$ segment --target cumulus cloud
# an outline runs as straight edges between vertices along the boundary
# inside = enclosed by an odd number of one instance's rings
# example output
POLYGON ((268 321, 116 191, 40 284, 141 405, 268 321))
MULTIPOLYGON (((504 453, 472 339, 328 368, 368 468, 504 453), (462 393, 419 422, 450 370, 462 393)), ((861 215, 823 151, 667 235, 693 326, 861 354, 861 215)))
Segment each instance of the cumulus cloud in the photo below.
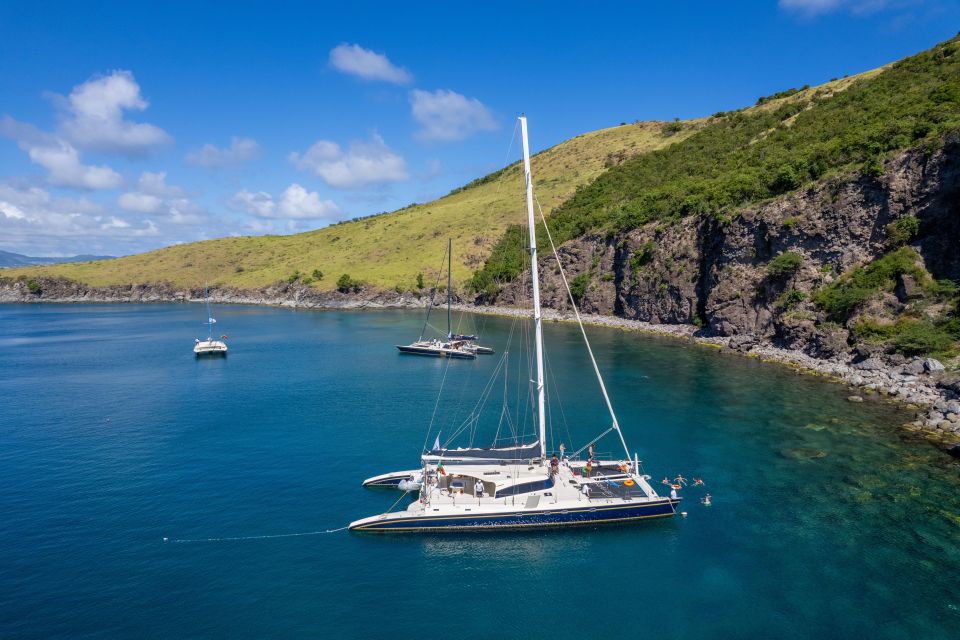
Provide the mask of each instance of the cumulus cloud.
POLYGON ((130 219, 108 212, 102 205, 87 200, 56 197, 43 188, 32 186, 26 187, 0 183, 0 235, 6 247, 23 252, 42 255, 70 255, 78 253, 117 253, 118 243, 131 248, 144 248, 140 243, 159 235, 159 227, 150 219, 130 219))
POLYGON ((379 135, 374 133, 370 142, 356 141, 350 143, 348 150, 344 151, 337 143, 326 140, 319 140, 302 154, 294 152, 289 155, 290 162, 300 169, 310 171, 321 178, 332 187, 349 189, 362 187, 372 184, 408 180, 405 158, 390 149, 379 135))
POLYGON ((331 200, 322 200, 317 192, 310 192, 299 184, 293 183, 282 193, 277 201, 268 193, 263 191, 251 192, 244 189, 234 195, 228 203, 231 208, 265 218, 298 219, 317 219, 334 217, 340 213, 339 207, 331 200))
POLYGON ((329 58, 331 67, 341 72, 372 81, 383 81, 398 84, 406 84, 412 81, 412 74, 404 68, 394 65, 386 56, 364 48, 356 44, 342 44, 331 50, 329 58))
POLYGON ((126 211, 167 216, 168 220, 176 224, 189 224, 201 222, 204 218, 205 213, 203 209, 187 198, 185 190, 180 187, 166 184, 166 172, 143 172, 137 184, 137 190, 121 194, 117 199, 117 203, 120 208, 126 211))
POLYGON ((141 95, 139 86, 131 72, 120 70, 104 76, 94 78, 75 87, 67 98, 57 100, 64 110, 59 132, 77 147, 133 155, 143 154, 152 147, 171 142, 170 136, 163 130, 152 124, 131 122, 125 119, 125 111, 143 111, 150 105, 141 95))
POLYGON ((108 189, 117 188, 123 184, 122 176, 107 166, 98 166, 86 165, 81 161, 79 151, 69 142, 60 137, 42 132, 32 125, 19 122, 8 116, 4 116, 0 121, 0 134, 15 140, 20 148, 27 153, 32 162, 41 166, 48 171, 47 179, 50 184, 85 189, 108 189))
POLYGON ((199 149, 190 151, 185 158, 188 163, 208 168, 216 168, 239 165, 259 157, 260 147, 255 140, 248 138, 232 137, 230 147, 221 149, 212 144, 205 144, 199 149))
POLYGON ((466 97, 453 91, 443 89, 432 92, 414 89, 410 94, 413 119, 422 126, 416 135, 421 139, 444 141, 462 140, 479 132, 496 130, 499 126, 489 109, 478 100, 466 97))

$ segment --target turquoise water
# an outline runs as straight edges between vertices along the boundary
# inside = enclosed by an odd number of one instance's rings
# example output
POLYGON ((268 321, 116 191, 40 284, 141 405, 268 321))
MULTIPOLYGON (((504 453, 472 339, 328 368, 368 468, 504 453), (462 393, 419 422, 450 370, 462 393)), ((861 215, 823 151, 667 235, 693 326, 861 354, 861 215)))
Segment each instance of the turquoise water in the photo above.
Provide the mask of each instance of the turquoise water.
MULTIPOLYGON (((881 403, 850 404, 847 390, 784 369, 671 341, 602 329, 589 329, 627 436, 654 479, 679 472, 704 479, 715 503, 705 508, 689 488, 686 517, 625 527, 494 535, 380 536, 339 533, 259 540, 164 544, 161 540, 266 535, 331 529, 390 507, 396 494, 361 489, 365 477, 415 466, 447 362, 397 355, 392 345, 417 337, 423 315, 410 312, 308 312, 239 306, 216 308, 219 330, 231 335, 228 359, 195 360, 192 339, 204 331, 202 307, 187 305, 0 306, 0 637, 528 637, 782 638, 956 638, 960 617, 960 466, 924 442, 906 440, 897 426, 909 417, 881 403)), ((553 435, 582 443, 608 424, 574 327, 552 324, 545 330, 554 387, 566 401, 553 418, 553 435)), ((450 423, 485 382, 498 357, 451 363, 438 423, 450 423)), ((486 342, 501 350, 513 321, 477 318, 486 342)))

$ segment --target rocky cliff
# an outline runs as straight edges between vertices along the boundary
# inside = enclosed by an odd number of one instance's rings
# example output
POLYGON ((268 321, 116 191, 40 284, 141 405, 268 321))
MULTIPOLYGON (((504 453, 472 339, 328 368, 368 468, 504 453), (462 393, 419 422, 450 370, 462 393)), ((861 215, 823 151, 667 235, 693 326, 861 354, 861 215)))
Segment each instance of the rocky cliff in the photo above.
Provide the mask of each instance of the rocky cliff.
MULTIPOLYGON (((690 323, 699 325, 706 336, 751 336, 827 358, 853 350, 859 340, 850 333, 860 314, 838 324, 812 301, 813 294, 858 266, 871 263, 890 251, 889 225, 900 219, 916 217, 920 228, 911 244, 922 259, 920 267, 934 279, 960 279, 960 141, 952 140, 931 155, 916 149, 889 160, 878 178, 861 175, 831 178, 816 186, 742 211, 731 219, 713 215, 694 216, 670 223, 652 223, 624 234, 591 234, 566 243, 557 249, 583 311, 657 323, 690 323), (782 270, 772 270, 771 261, 785 254, 797 255, 795 263, 782 270)), ((564 312, 569 304, 553 255, 541 257, 544 305, 564 312)), ((497 304, 521 304, 526 297, 525 276, 505 287, 493 301, 497 304)), ((894 315, 905 310, 912 294, 902 291, 882 296, 894 315)), ((898 289, 915 287, 908 276, 900 278, 898 289)))

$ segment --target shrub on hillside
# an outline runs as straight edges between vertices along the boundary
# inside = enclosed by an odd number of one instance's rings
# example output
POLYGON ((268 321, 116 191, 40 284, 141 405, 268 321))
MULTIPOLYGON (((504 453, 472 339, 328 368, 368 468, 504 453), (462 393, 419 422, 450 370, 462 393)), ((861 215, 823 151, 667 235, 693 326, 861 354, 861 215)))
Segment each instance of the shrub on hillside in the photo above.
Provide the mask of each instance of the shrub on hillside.
POLYGON ((908 274, 916 278, 919 283, 927 280, 926 272, 917 264, 918 256, 914 250, 908 247, 904 247, 885 255, 864 267, 858 267, 815 294, 814 300, 817 305, 827 312, 832 320, 843 321, 857 308, 883 290, 893 290, 897 275, 908 274))
POLYGON ((799 254, 792 252, 785 252, 780 254, 768 262, 766 269, 769 276, 776 278, 793 275, 800 269, 803 263, 803 258, 799 254))
POLYGON ((905 245, 917 236, 920 228, 919 221, 915 216, 909 215, 901 218, 889 224, 885 227, 886 237, 886 245, 892 248, 897 248, 905 245))

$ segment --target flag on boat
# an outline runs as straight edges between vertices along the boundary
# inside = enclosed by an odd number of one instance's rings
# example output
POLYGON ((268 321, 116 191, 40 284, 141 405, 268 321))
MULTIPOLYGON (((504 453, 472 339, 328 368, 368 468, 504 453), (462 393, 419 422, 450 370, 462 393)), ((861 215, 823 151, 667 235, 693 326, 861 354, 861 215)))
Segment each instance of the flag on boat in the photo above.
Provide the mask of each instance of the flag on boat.
POLYGON ((439 451, 440 447, 439 433, 438 435, 433 446, 433 450, 435 451, 439 451))
POLYGON ((443 463, 441 459, 438 464, 437 470, 438 474, 445 476, 446 476, 446 472, 443 466, 443 463))

